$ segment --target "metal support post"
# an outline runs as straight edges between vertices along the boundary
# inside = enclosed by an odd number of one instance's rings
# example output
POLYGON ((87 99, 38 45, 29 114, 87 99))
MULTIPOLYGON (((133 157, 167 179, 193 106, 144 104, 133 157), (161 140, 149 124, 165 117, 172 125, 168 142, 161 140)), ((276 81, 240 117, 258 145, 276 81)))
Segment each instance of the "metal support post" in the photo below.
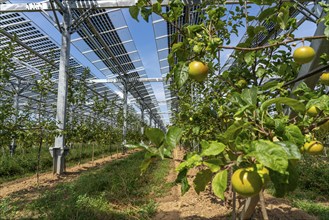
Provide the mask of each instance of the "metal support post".
POLYGON ((145 107, 141 106, 141 134, 143 137, 144 133, 144 108, 145 107))
POLYGON ((149 123, 149 127, 152 127, 152 119, 151 114, 150 112, 149 123))
POLYGON ((124 80, 123 87, 123 137, 122 146, 123 154, 127 153, 126 152, 126 148, 125 145, 126 145, 127 127, 127 111, 128 103, 127 105, 128 88, 127 88, 128 86, 126 80, 124 80))
MULTIPOLYGON (((67 73, 69 66, 70 52, 71 30, 70 32, 71 20, 71 12, 67 7, 63 13, 63 21, 62 42, 60 55, 59 72, 58 83, 57 106, 57 110, 56 119, 58 128, 60 132, 64 131, 66 127, 66 119, 67 97, 67 88, 68 84, 67 77, 68 79, 67 73)), ((60 133, 55 139, 55 143, 54 147, 50 148, 49 150, 53 158, 53 172, 57 174, 62 174, 65 170, 65 157, 68 153, 68 149, 65 145, 65 135, 60 133)))
MULTIPOLYGON (((19 102, 20 84, 20 80, 18 80, 18 82, 16 86, 14 86, 15 93, 14 96, 14 101, 13 106, 14 110, 13 121, 16 125, 17 121, 19 112, 19 102)), ((10 155, 12 157, 14 155, 16 147, 17 147, 16 142, 16 135, 13 135, 12 140, 12 141, 9 147, 10 155)))

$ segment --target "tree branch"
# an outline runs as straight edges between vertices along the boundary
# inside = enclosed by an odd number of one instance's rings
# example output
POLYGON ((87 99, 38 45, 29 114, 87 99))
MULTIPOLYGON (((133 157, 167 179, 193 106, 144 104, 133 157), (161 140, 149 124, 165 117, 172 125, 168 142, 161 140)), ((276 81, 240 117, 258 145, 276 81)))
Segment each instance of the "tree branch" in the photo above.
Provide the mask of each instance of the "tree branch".
POLYGON ((322 36, 313 36, 297 38, 287 40, 280 42, 263 46, 261 46, 250 48, 245 47, 227 46, 219 46, 219 48, 224 49, 230 49, 244 51, 253 51, 262 50, 267 48, 276 47, 281 45, 285 45, 285 44, 297 41, 308 40, 320 39, 324 39, 328 37, 324 35, 320 35, 322 36))

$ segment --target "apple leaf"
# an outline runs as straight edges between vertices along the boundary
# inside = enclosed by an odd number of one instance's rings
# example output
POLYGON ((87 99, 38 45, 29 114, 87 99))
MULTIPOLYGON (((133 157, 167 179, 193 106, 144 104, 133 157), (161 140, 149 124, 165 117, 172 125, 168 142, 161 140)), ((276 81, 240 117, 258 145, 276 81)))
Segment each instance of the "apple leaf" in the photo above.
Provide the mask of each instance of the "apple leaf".
POLYGON ((200 144, 202 149, 205 150, 210 147, 210 146, 209 142, 205 140, 201 140, 200 144))
POLYGON ((149 17, 152 13, 152 9, 147 9, 149 8, 142 7, 141 10, 141 15, 146 22, 150 21, 149 20, 149 17))
POLYGON ((240 121, 236 121, 226 130, 224 134, 218 136, 218 140, 219 139, 222 141, 220 142, 228 143, 230 141, 235 139, 236 133, 240 131, 242 129, 250 124, 250 122, 243 122, 241 119, 240 121))
POLYGON ((214 173, 219 171, 222 165, 224 165, 223 161, 219 159, 210 159, 203 161, 204 166, 205 165, 214 173))
POLYGON ((290 191, 294 191, 298 185, 298 181, 299 177, 297 169, 296 169, 290 162, 286 173, 283 174, 275 171, 270 170, 270 178, 273 183, 275 191, 274 194, 277 197, 283 197, 286 193, 290 191))
POLYGON ((284 139, 295 144, 299 146, 302 146, 304 142, 304 136, 298 127, 298 126, 292 124, 290 125, 285 127, 284 135, 284 139))
POLYGON ((274 14, 277 9, 276 7, 272 7, 270 8, 271 7, 267 8, 261 11, 261 12, 258 16, 258 20, 260 21, 264 21, 266 19, 270 16, 274 14))
POLYGON ((162 130, 157 128, 147 128, 145 132, 145 134, 150 141, 158 147, 160 147, 164 140, 164 134, 162 130))
POLYGON ((180 171, 177 176, 175 182, 177 184, 182 182, 183 178, 185 178, 187 174, 188 170, 189 169, 184 169, 180 171))
POLYGON ((212 188, 214 192, 214 194, 218 197, 223 200, 225 199, 224 194, 225 191, 227 187, 227 178, 228 174, 227 170, 224 170, 216 174, 212 181, 212 188))
POLYGON ((289 7, 282 7, 280 11, 277 16, 278 25, 279 24, 281 29, 283 30, 287 29, 288 25, 289 17, 290 19, 289 11, 289 7))
POLYGON ((205 149, 201 154, 201 156, 215 156, 223 152, 226 146, 222 143, 215 141, 211 141, 210 144, 209 148, 205 149))
POLYGON ((140 169, 142 174, 146 171, 150 164, 152 160, 152 159, 150 156, 149 158, 145 158, 142 163, 141 162, 140 169))
POLYGON ((297 100, 291 98, 285 97, 277 97, 279 98, 275 98, 265 101, 261 106, 261 110, 264 111, 271 105, 274 104, 284 104, 292 108, 294 111, 299 112, 305 112, 305 108, 304 104, 300 102, 297 100))
POLYGON ((282 142, 274 142, 277 144, 281 146, 286 152, 289 160, 291 159, 294 160, 299 160, 301 159, 301 155, 299 147, 295 144, 290 142, 284 141, 282 142))
POLYGON ((252 109, 255 108, 254 105, 252 105, 248 104, 250 105, 245 105, 237 110, 235 114, 234 113, 234 117, 238 117, 242 114, 248 109, 252 109))
POLYGON ((184 195, 190 188, 190 186, 188 182, 187 177, 184 177, 181 182, 181 195, 184 195))
POLYGON ((181 49, 182 46, 184 46, 183 42, 177 42, 179 43, 174 43, 171 49, 173 51, 171 52, 176 52, 180 49, 181 49))
POLYGON ((256 158, 258 162, 262 163, 264 166, 268 167, 273 170, 274 170, 284 174, 287 169, 288 165, 288 156, 285 150, 279 145, 270 141, 266 140, 260 140, 256 141, 253 141, 252 144, 253 151, 250 153, 245 156, 247 156, 256 158))
POLYGON ((165 141, 169 151, 175 148, 179 142, 183 133, 183 130, 180 128, 175 126, 171 126, 168 130, 165 141))
POLYGON ((140 10, 138 6, 134 5, 135 6, 130 6, 129 8, 129 12, 132 18, 136 20, 136 21, 140 21, 138 19, 138 15, 140 10))
POLYGON ((202 170, 198 172, 193 182, 194 184, 194 188, 198 195, 201 191, 204 191, 206 186, 210 181, 212 177, 212 172, 208 169, 204 170, 202 170))
POLYGON ((202 161, 202 157, 200 155, 196 154, 190 157, 185 161, 179 164, 179 166, 175 169, 178 171, 180 171, 186 168, 190 168, 193 165, 197 163, 202 161))
POLYGON ((257 103, 257 94, 258 90, 257 87, 253 87, 249 89, 244 89, 242 92, 241 97, 245 102, 251 105, 256 105, 257 103))
POLYGON ((188 66, 186 64, 182 63, 178 63, 174 68, 173 70, 174 72, 174 81, 176 84, 178 88, 180 88, 184 85, 187 80, 189 76, 188 71, 188 66))
POLYGON ((161 7, 162 9, 161 4, 160 2, 155 2, 152 6, 152 10, 153 12, 158 14, 161 13, 161 7))
POLYGON ((308 109, 312 106, 314 106, 320 109, 321 110, 329 110, 329 96, 327 95, 323 95, 319 97, 318 98, 309 100, 309 101, 306 106, 306 109, 308 109))
POLYGON ((245 54, 244 59, 244 60, 248 65, 252 65, 255 61, 255 52, 253 51, 254 52, 249 52, 245 54))

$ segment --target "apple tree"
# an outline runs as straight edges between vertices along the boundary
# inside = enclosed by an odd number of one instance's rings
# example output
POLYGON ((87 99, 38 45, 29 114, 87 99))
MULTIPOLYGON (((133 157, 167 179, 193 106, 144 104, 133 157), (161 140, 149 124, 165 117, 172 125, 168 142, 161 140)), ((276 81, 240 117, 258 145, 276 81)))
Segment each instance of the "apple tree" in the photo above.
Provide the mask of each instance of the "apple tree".
MULTIPOLYGON (((318 131, 326 132, 329 119, 329 97, 325 90, 327 83, 325 74, 315 88, 311 88, 297 76, 302 65, 312 61, 316 53, 311 47, 303 45, 305 41, 316 39, 328 40, 329 19, 328 14, 317 21, 324 22, 326 29, 322 36, 313 36, 295 37, 293 32, 297 27, 297 19, 289 15, 296 9, 296 3, 264 0, 251 0, 254 6, 267 6, 256 16, 250 15, 251 7, 244 1, 240 1, 233 7, 227 6, 223 0, 213 1, 205 1, 193 7, 189 6, 178 0, 170 1, 167 9, 161 8, 161 1, 153 3, 141 0, 129 9, 132 17, 138 20, 140 14, 147 22, 150 15, 154 13, 166 20, 175 31, 170 38, 170 52, 167 59, 172 69, 167 76, 171 81, 171 89, 178 97, 177 113, 174 120, 176 137, 182 136, 181 141, 189 151, 184 160, 176 169, 179 173, 176 181, 181 183, 183 193, 190 189, 187 174, 190 169, 196 167, 200 168, 193 182, 194 189, 199 193, 210 183, 213 191, 220 199, 225 199, 224 193, 228 187, 228 179, 232 180, 233 189, 241 195, 249 197, 256 195, 266 186, 265 179, 270 180, 274 187, 276 196, 283 196, 297 187, 298 179, 296 168, 304 153, 321 154, 324 148, 318 131), (222 68, 221 54, 228 49, 233 51, 234 63, 228 68, 222 68), (246 33, 245 41, 231 47, 231 40, 242 31, 246 33), (188 16, 190 11, 199 16, 200 22, 190 24, 188 16), (268 24, 274 27, 269 34, 268 24), (261 36, 272 36, 266 39, 261 36), (250 186, 244 186, 243 179, 245 183, 250 186), (240 172, 236 178, 236 172, 240 172)), ((160 135, 159 129, 146 132, 152 143, 151 147, 143 145, 147 150, 145 165, 156 156, 171 157, 172 146, 166 143, 166 135, 160 135)), ((318 65, 328 65, 328 54, 322 54, 318 65)), ((329 10, 328 5, 321 4, 325 12, 329 10)), ((320 74, 316 72, 308 75, 320 74)))

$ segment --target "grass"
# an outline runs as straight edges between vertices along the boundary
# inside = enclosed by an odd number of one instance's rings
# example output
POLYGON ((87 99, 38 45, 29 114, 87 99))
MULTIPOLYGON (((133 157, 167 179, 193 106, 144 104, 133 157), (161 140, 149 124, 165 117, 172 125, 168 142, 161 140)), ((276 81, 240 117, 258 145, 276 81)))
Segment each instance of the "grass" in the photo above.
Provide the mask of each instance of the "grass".
POLYGON ((315 201, 313 201, 308 198, 301 199, 299 198, 290 198, 292 202, 292 205, 302 210, 306 211, 306 212, 315 216, 320 220, 328 220, 329 218, 329 206, 315 201))
MULTIPOLYGON (((16 154, 11 158, 8 153, 0 158, 0 184, 20 178, 34 175, 36 173, 37 161, 37 148, 31 148, 24 151, 18 147, 16 154)), ((75 165, 79 162, 83 163, 91 160, 92 156, 92 146, 85 144, 82 149, 81 158, 80 157, 80 148, 78 147, 72 148, 66 158, 67 167, 75 165)), ((50 171, 52 168, 52 159, 48 149, 48 147, 44 146, 41 152, 41 162, 40 160, 41 168, 40 173, 50 171)), ((112 146, 111 152, 107 146, 100 146, 95 148, 94 159, 98 159, 103 156, 107 156, 111 154, 116 153, 116 146, 112 146)), ((118 150, 121 152, 121 149, 118 150)))
POLYGON ((141 177, 139 167, 143 158, 144 152, 138 152, 125 159, 114 161, 100 169, 91 171, 86 173, 73 182, 57 185, 55 188, 44 191, 39 198, 32 201, 13 201, 3 200, 2 202, 5 209, 0 210, 5 218, 12 218, 19 219, 21 215, 26 219, 38 218, 39 219, 56 219, 61 220, 70 219, 114 219, 118 220, 123 219, 148 219, 155 213, 156 209, 155 198, 163 195, 170 190, 171 184, 166 182, 165 178, 168 174, 171 163, 167 160, 159 161, 152 165, 148 171, 141 177))
POLYGON ((321 220, 329 220, 329 207, 328 203, 329 199, 329 166, 327 157, 314 157, 306 155, 303 161, 302 160, 298 167, 299 177, 299 181, 298 188, 292 193, 288 195, 288 199, 291 201, 292 205, 304 211, 317 217, 321 220))

